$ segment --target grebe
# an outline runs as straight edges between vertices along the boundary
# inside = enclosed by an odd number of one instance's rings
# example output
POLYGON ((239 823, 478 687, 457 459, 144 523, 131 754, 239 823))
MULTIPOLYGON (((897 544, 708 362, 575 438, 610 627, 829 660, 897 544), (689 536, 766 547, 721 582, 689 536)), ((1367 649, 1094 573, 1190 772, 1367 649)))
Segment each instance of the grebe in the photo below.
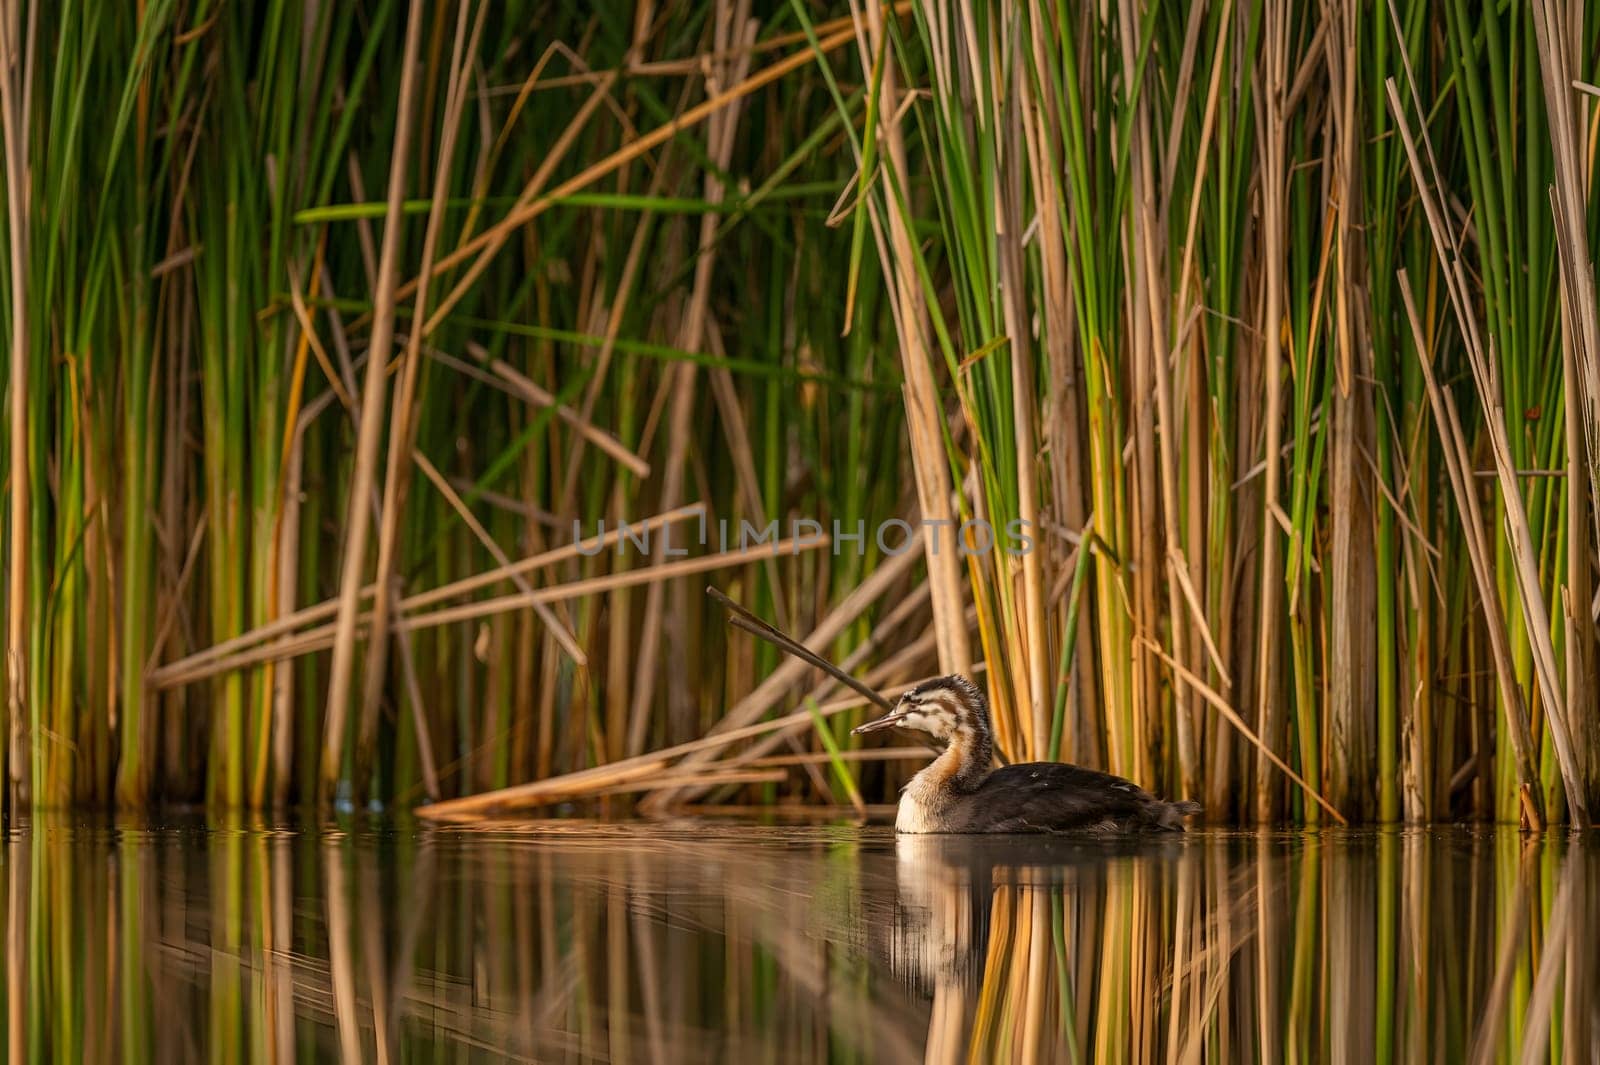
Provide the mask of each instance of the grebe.
POLYGON ((1081 832, 1115 835, 1184 831, 1183 818, 1202 810, 1198 802, 1164 802, 1123 778, 1070 764, 1037 761, 992 769, 992 739, 987 699, 967 677, 952 675, 927 681, 904 693, 892 712, 852 730, 857 735, 895 727, 920 731, 947 743, 946 749, 907 784, 898 805, 896 831, 902 833, 1036 833, 1081 832))

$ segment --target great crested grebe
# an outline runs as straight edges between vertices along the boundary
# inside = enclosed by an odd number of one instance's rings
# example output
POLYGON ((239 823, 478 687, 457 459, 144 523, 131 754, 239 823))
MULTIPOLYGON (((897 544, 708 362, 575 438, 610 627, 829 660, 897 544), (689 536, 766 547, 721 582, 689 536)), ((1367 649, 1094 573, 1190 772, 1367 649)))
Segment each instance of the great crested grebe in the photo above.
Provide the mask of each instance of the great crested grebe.
POLYGON ((929 680, 904 693, 892 712, 852 730, 858 735, 895 727, 925 732, 948 746, 905 787, 897 809, 896 830, 902 833, 1035 833, 1080 832, 1114 835, 1184 831, 1183 818, 1202 810, 1198 802, 1163 802, 1124 778, 1069 764, 1038 761, 992 769, 992 739, 987 699, 975 684, 963 676, 953 675, 929 680))

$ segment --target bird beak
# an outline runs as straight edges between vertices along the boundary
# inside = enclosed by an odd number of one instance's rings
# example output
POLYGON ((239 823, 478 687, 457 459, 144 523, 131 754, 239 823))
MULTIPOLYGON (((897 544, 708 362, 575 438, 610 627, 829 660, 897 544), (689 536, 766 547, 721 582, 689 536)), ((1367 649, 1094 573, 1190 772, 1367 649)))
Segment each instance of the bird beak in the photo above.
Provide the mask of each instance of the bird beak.
POLYGON ((908 714, 909 710, 898 707, 887 714, 877 719, 865 723, 852 730, 853 735, 865 734, 891 728, 899 724, 908 714))

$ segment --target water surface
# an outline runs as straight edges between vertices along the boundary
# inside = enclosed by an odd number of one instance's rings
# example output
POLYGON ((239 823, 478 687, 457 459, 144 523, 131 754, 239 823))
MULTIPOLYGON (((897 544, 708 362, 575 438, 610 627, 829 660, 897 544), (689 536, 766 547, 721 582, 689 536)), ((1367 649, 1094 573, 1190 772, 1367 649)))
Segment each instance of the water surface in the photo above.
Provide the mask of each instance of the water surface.
POLYGON ((191 820, 104 823, 48 818, 12 825, 3 855, 10 1060, 278 1062, 282 1060, 728 1062, 1423 1060, 1596 1060, 1600 848, 1572 840, 1485 829, 1295 834, 1203 833, 1143 844, 1027 839, 895 838, 887 828, 694 821, 651 823, 548 822, 484 830, 354 818, 316 827, 191 820))

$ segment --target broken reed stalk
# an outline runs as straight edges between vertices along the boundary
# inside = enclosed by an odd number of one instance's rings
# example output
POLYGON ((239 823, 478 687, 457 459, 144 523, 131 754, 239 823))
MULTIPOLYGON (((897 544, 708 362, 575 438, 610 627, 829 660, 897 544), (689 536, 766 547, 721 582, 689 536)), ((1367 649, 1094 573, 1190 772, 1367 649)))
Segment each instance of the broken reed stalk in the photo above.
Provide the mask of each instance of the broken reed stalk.
MULTIPOLYGON (((270 623, 150 671, 146 681, 157 690, 187 683, 215 673, 199 672, 204 667, 273 638, 287 636, 299 628, 334 617, 340 601, 331 600, 287 614, 270 623)), ((515 581, 518 577, 611 548, 620 543, 626 532, 618 528, 582 540, 403 598, 399 608, 408 613, 455 598, 505 580, 515 581)), ((643 534, 704 514, 704 506, 698 503, 680 507, 628 526, 633 532, 643 534)), ((369 597, 375 589, 370 584, 360 590, 362 597, 369 597)))
MULTIPOLYGON (((876 689, 889 683, 892 678, 920 675, 930 662, 937 663, 937 633, 930 628, 910 643, 879 661, 866 678, 867 687, 876 689)), ((876 625, 867 639, 858 644, 841 665, 847 671, 856 669, 877 654, 908 618, 927 607, 932 591, 925 581, 916 593, 907 597, 876 625)), ((720 750, 715 749, 692 758, 703 758, 708 766, 746 765, 762 757, 804 729, 798 727, 770 734, 755 740, 738 752, 719 759, 720 750)), ((679 808, 694 800, 708 789, 701 787, 690 787, 660 797, 660 805, 679 808)), ((833 681, 825 680, 806 694, 806 701, 820 703, 831 694, 833 681)), ((658 798, 653 796, 641 804, 641 813, 652 813, 658 798)), ((802 662, 791 657, 778 668, 795 667, 797 680, 802 662)), ((984 664, 978 662, 972 668, 974 675, 984 670, 984 664)), ((912 751, 914 757, 925 757, 923 750, 912 751)), ((973 620, 971 611, 965 622, 970 629, 973 620)), ((747 696, 747 701, 760 706, 760 701, 747 696)))
MULTIPOLYGON (((805 708, 780 717, 703 737, 637 756, 549 778, 415 808, 413 812, 426 818, 445 818, 464 813, 506 812, 543 805, 558 799, 587 796, 596 787, 608 786, 620 778, 627 779, 662 769, 673 760, 701 752, 720 750, 731 743, 812 724, 814 711, 825 718, 869 705, 865 699, 848 697, 815 708, 805 708)), ((915 686, 914 682, 891 692, 896 695, 915 686)))
MULTIPOLYGON (((401 599, 398 606, 399 617, 390 628, 392 633, 412 632, 577 598, 713 570, 764 558, 824 547, 826 539, 784 540, 757 548, 749 548, 549 586, 533 592, 502 596, 422 613, 413 613, 408 610, 420 596, 401 599)), ((330 623, 258 647, 210 660, 179 675, 165 677, 164 687, 185 684, 267 662, 283 660, 332 647, 337 636, 337 625, 330 623)), ((364 631, 372 615, 364 611, 355 618, 358 633, 364 631)))
MULTIPOLYGON (((921 549, 924 533, 919 527, 897 555, 881 561, 868 577, 855 586, 816 626, 804 642, 817 648, 825 647, 839 636, 896 583, 907 576, 923 555, 921 549)), ((709 737, 724 735, 762 717, 803 674, 807 663, 793 657, 777 666, 770 675, 731 707, 720 721, 709 730, 709 737)), ((649 803, 659 808, 684 798, 673 791, 654 795, 649 803)), ((716 756, 714 746, 710 751, 690 755, 690 761, 704 764, 716 756)), ((938 593, 930 588, 930 597, 938 593)))
POLYGON ((732 614, 731 624, 771 644, 784 652, 820 669, 887 712, 893 710, 893 704, 863 683, 740 605, 713 585, 707 585, 706 594, 732 614))

